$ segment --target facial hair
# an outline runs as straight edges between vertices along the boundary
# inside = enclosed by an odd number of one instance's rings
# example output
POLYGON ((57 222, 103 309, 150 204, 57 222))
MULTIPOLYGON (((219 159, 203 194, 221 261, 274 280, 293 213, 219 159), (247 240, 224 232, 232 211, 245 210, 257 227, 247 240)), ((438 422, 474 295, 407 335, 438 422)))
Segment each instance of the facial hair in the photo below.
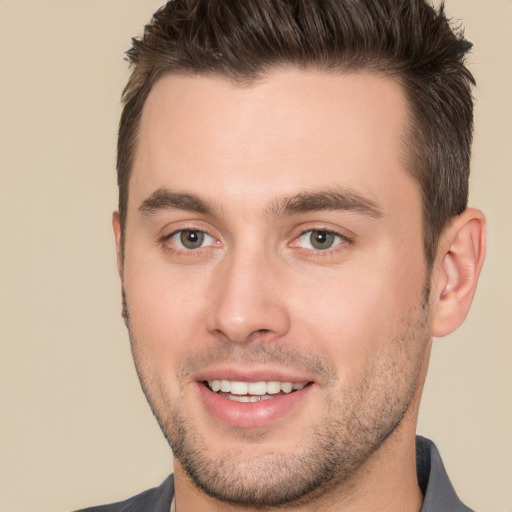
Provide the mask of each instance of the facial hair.
MULTIPOLYGON (((275 452, 233 449, 226 448, 221 455, 210 456, 208 437, 199 430, 188 413, 182 386, 179 397, 168 397, 156 383, 145 363, 143 343, 135 338, 127 316, 127 320, 135 363, 143 391, 160 426, 173 451, 174 455, 195 485, 212 498, 235 505, 256 508, 296 506, 308 503, 333 488, 343 486, 400 425, 410 406, 421 383, 421 369, 430 337, 428 326, 428 300, 424 298, 421 304, 408 314, 391 340, 384 341, 386 347, 359 382, 351 384, 342 382, 331 364, 321 354, 300 352, 286 345, 255 341, 243 346, 225 343, 205 352, 190 354, 181 365, 178 375, 181 379, 203 365, 223 361, 253 363, 270 363, 313 371, 320 376, 325 393, 324 414, 308 424, 303 437, 307 442, 297 446, 293 452, 275 452)), ((257 440, 258 433, 247 433, 247 444, 257 440)))

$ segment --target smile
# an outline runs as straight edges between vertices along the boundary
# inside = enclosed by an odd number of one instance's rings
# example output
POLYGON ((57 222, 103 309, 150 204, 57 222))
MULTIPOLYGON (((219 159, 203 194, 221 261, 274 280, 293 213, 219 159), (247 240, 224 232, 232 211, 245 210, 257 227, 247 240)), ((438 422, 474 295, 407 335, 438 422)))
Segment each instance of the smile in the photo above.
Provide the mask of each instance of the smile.
POLYGON ((318 387, 314 381, 309 379, 303 375, 294 377, 289 373, 276 370, 266 371, 262 369, 236 369, 229 367, 221 369, 210 369, 206 371, 195 380, 195 387, 207 412, 222 424, 238 428, 249 429, 266 427, 276 421, 283 420, 289 415, 298 416, 304 409, 298 404, 305 404, 309 397, 314 395, 318 387))
POLYGON ((227 399, 238 402, 256 402, 271 399, 277 396, 284 395, 303 389, 309 382, 298 382, 294 383, 290 382, 272 381, 248 382, 215 379, 206 381, 206 383, 210 390, 227 399))

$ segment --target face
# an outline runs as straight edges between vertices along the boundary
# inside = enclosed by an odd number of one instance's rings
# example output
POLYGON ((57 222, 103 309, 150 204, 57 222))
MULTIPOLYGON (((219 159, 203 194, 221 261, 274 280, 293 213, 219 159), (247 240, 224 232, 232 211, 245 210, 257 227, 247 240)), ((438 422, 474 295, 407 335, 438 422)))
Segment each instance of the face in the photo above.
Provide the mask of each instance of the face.
POLYGON ((426 268, 422 242, 420 193, 404 162, 403 134, 407 121, 407 105, 399 85, 388 79, 365 73, 327 74, 317 71, 281 70, 250 87, 234 85, 220 78, 169 75, 156 82, 144 108, 129 194, 124 255, 121 265, 133 354, 143 389, 159 422, 174 451, 176 475, 188 473, 195 485, 217 499, 241 505, 280 505, 306 499, 320 489, 340 488, 373 459, 386 441, 413 426, 429 340, 429 315, 425 297, 426 268))

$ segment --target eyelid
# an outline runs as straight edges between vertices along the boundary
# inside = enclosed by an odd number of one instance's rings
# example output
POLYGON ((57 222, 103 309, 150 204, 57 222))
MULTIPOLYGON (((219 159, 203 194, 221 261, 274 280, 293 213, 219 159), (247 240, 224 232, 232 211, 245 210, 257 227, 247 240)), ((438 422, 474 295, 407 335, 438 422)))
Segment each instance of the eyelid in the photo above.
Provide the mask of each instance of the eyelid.
POLYGON ((314 225, 305 229, 303 228, 295 235, 293 237, 292 241, 288 246, 295 249, 302 250, 320 255, 326 255, 340 249, 342 247, 353 244, 353 238, 344 233, 339 230, 323 225, 314 225), (341 241, 334 246, 325 249, 305 248, 298 245, 298 241, 304 236, 315 231, 319 231, 334 235, 341 241))
POLYGON ((172 233, 166 240, 172 240, 175 245, 179 246, 180 250, 189 250, 193 251, 201 248, 208 247, 215 245, 210 242, 215 242, 215 239, 210 235, 207 232, 195 229, 194 230, 190 229, 181 229, 172 233), (206 242, 208 238, 211 241, 206 245, 202 245, 194 249, 187 248, 179 241, 180 235, 184 232, 189 232, 202 233, 204 236, 204 240, 202 240, 206 242))
POLYGON ((196 225, 185 224, 185 225, 178 227, 167 232, 158 238, 158 242, 166 251, 185 254, 189 254, 205 250, 208 250, 222 245, 221 241, 208 230, 203 227, 199 227, 196 225), (209 243, 208 245, 203 245, 197 248, 193 249, 185 247, 171 240, 176 236, 185 231, 192 231, 202 233, 207 237, 210 238, 213 243, 209 243))

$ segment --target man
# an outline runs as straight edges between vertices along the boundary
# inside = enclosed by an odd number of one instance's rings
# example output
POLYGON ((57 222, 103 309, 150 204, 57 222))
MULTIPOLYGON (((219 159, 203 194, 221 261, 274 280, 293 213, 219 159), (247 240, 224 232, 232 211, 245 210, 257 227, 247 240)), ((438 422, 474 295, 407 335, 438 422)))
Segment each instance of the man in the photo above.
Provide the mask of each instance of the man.
POLYGON ((434 444, 415 436, 417 417, 433 336, 444 336, 462 324, 472 301, 485 250, 484 217, 480 211, 466 208, 472 124, 471 74, 463 64, 471 45, 451 29, 442 8, 437 12, 422 0, 174 0, 159 10, 128 54, 134 68, 125 91, 118 146, 119 211, 113 218, 123 296, 123 312, 142 389, 174 453, 174 474, 160 486, 121 503, 87 510, 166 511, 268 510, 319 511, 468 511, 455 494, 434 444))

